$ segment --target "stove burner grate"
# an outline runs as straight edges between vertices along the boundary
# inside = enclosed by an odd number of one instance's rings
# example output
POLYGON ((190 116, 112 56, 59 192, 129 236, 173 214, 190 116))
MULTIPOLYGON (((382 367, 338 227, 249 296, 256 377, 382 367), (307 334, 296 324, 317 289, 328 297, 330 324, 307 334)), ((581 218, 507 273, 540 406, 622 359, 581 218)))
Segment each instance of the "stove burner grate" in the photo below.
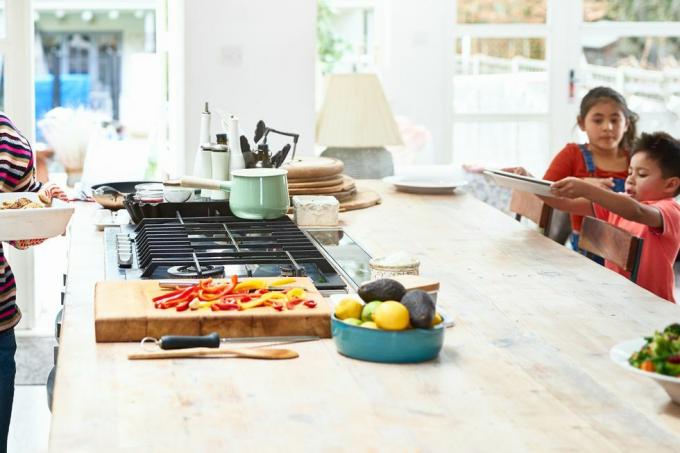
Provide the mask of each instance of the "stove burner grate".
POLYGON ((185 265, 183 266, 178 266, 170 267, 167 271, 169 275, 181 278, 190 278, 214 276, 224 276, 224 266, 202 265, 200 267, 200 274, 197 270, 196 265, 185 265))

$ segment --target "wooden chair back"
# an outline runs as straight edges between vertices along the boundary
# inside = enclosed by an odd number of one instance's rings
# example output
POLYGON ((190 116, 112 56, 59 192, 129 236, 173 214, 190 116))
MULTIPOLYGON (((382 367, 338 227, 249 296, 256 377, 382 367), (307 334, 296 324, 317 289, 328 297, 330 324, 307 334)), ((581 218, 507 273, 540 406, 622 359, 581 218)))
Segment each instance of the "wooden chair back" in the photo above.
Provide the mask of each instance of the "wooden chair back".
POLYGON ((579 241, 579 247, 587 251, 597 255, 615 264, 631 274, 630 279, 634 282, 636 281, 643 244, 643 240, 622 229, 601 220, 591 217, 584 217, 581 229, 579 241))
POLYGON ((543 229, 543 233, 547 235, 550 225, 552 217, 553 209, 535 195, 527 192, 513 190, 510 202, 509 210, 515 214, 515 218, 519 221, 524 216, 536 224, 539 228, 543 229))

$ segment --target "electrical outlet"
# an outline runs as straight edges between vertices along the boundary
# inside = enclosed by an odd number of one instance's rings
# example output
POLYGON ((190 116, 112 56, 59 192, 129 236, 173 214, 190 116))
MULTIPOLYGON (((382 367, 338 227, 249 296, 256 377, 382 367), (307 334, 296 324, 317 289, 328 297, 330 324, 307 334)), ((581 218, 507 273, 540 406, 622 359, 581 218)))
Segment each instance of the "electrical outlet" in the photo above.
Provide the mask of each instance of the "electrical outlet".
POLYGON ((225 46, 221 47, 220 52, 220 61, 222 65, 232 67, 237 67, 242 66, 243 60, 243 47, 239 45, 233 45, 229 46, 225 46))

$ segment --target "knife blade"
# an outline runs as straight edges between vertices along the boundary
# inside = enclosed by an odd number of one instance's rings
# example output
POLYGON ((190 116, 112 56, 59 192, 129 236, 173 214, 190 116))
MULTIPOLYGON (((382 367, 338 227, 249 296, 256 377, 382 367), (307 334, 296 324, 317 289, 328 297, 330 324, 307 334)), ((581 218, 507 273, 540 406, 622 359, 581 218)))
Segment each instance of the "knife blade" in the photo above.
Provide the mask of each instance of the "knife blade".
POLYGON ((231 343, 268 343, 256 347, 271 346, 273 343, 278 344, 287 344, 319 340, 319 336, 278 336, 256 337, 229 337, 221 338, 216 331, 207 335, 201 336, 165 335, 160 338, 157 343, 161 349, 166 350, 182 349, 200 347, 215 348, 219 348, 222 343, 228 344, 231 343))

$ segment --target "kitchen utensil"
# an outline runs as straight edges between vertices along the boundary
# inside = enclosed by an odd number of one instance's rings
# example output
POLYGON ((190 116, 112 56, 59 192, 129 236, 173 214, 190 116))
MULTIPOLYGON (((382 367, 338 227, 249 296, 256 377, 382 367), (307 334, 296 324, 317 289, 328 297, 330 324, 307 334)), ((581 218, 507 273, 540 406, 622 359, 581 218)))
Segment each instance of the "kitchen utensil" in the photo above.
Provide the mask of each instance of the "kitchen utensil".
POLYGON ((666 391, 669 396, 675 403, 680 404, 680 378, 664 375, 654 372, 645 371, 631 365, 628 360, 633 353, 640 350, 646 343, 645 338, 638 338, 616 344, 610 351, 610 359, 620 366, 633 373, 653 379, 658 384, 666 391))
POLYGON ((278 168, 282 165, 290 150, 291 146, 290 144, 286 144, 283 148, 272 157, 272 163, 274 167, 278 168))
MULTIPOLYGON (((229 120, 229 142, 231 146, 230 153, 230 163, 229 168, 230 172, 246 168, 245 161, 240 146, 239 121, 238 117, 234 115, 230 115, 229 120)), ((231 176, 227 179, 233 179, 231 176)))
POLYGON ((295 351, 287 349, 221 349, 197 348, 180 350, 156 352, 140 353, 133 353, 128 355, 129 360, 161 359, 180 358, 207 357, 227 357, 240 358, 263 359, 274 360, 299 358, 299 354, 295 351))
POLYGON ((216 331, 207 335, 199 336, 164 335, 159 340, 152 337, 147 337, 141 340, 142 347, 149 342, 155 343, 160 349, 169 350, 183 349, 200 347, 209 348, 219 348, 221 343, 269 343, 288 344, 302 342, 320 340, 319 336, 280 336, 221 338, 216 331))
MULTIPOLYGON (((230 161, 230 154, 228 145, 222 144, 214 144, 210 146, 211 151, 212 171, 212 179, 225 180, 229 179, 230 161)), ((228 200, 227 193, 221 190, 213 190, 211 193, 211 200, 228 200)))
POLYGON ((145 183, 158 183, 158 181, 124 181, 120 182, 109 182, 96 184, 91 186, 93 197, 99 204, 108 209, 116 210, 124 207, 123 202, 114 197, 116 191, 123 195, 123 199, 128 194, 136 192, 135 186, 145 183), (106 188, 105 192, 109 194, 101 198, 101 202, 95 198, 94 193, 96 190, 102 188, 106 188), (107 203, 107 205, 102 204, 102 202, 107 203))
POLYGON ((305 157, 304 159, 292 160, 281 167, 287 169, 289 179, 309 179, 341 174, 345 165, 341 161, 336 159, 323 157, 305 157))
MULTIPOLYGON (((307 299, 314 300, 318 305, 314 308, 301 307, 294 310, 279 312, 270 307, 261 307, 240 311, 189 310, 181 312, 157 309, 153 306, 152 298, 167 293, 158 287, 161 280, 140 280, 104 281, 96 283, 94 295, 94 313, 96 342, 116 342, 139 341, 148 336, 158 338, 168 334, 189 335, 205 335, 215 331, 223 338, 238 337, 297 336, 317 336, 330 339, 330 320, 331 310, 328 301, 322 296, 308 277, 296 277, 295 282, 288 286, 305 288, 307 299)), ((274 282, 281 277, 262 277, 267 282, 274 282)))
POLYGON ((232 170, 232 181, 222 181, 185 177, 180 180, 181 186, 215 189, 230 191, 229 205, 231 210, 236 217, 247 219, 274 219, 285 215, 290 205, 287 183, 286 170, 266 168, 232 170))
POLYGON ((457 189, 468 184, 466 181, 458 180, 450 178, 428 177, 418 176, 390 176, 383 178, 383 181, 394 185, 398 191, 423 194, 451 194, 457 189))
MULTIPOLYGON (((74 207, 59 199, 54 199, 50 207, 17 209, 0 209, 0 241, 49 238, 63 234, 74 211, 74 207)), ((36 203, 42 204, 36 192, 8 192, 0 194, 0 205, 6 201, 14 201, 20 198, 26 198, 36 203)))
POLYGON ((440 312, 445 321, 429 329, 410 329, 399 331, 393 331, 374 329, 348 324, 332 315, 331 323, 333 339, 340 354, 361 360, 389 363, 409 363, 420 362, 433 359, 439 354, 444 342, 445 324, 449 319, 440 312))
POLYGON ((261 120, 259 120, 256 125, 256 127, 254 135, 254 143, 257 144, 264 135, 267 129, 265 123, 261 120))
POLYGON ((342 212, 370 207, 376 205, 380 204, 382 200, 379 194, 376 192, 368 190, 359 190, 352 198, 346 201, 341 201, 339 209, 342 212))
MULTIPOLYGON (((145 218, 162 218, 175 217, 179 214, 182 217, 200 217, 223 216, 234 216, 229 209, 229 205, 227 201, 214 201, 202 200, 178 202, 147 203, 135 199, 133 194, 128 194, 125 198, 124 205, 134 224, 141 222, 145 218)), ((181 188, 178 184, 177 188, 189 191, 190 196, 193 192, 193 189, 181 188)))
POLYGON ((123 208, 123 202, 125 195, 116 189, 112 187, 108 186, 101 186, 94 190, 93 191, 93 198, 102 206, 107 209, 116 210, 123 208))
POLYGON ((187 188, 175 187, 164 187, 163 192, 163 196, 166 201, 172 203, 181 203, 186 201, 190 199, 193 193, 193 190, 187 188))

